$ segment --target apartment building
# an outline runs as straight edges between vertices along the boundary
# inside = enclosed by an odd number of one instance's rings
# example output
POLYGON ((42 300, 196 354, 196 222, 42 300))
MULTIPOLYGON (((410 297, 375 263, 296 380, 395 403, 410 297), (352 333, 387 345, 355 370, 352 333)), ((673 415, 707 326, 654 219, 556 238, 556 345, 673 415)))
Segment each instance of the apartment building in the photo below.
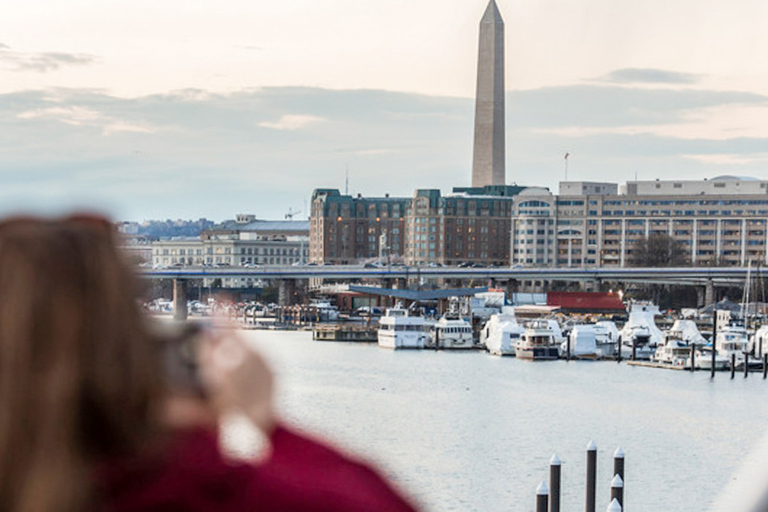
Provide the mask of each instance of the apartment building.
POLYGON ((562 266, 571 267, 614 266, 623 267, 631 264, 633 249, 637 241, 652 234, 663 233, 676 239, 685 249, 688 260, 695 265, 745 266, 748 261, 768 262, 768 182, 745 178, 724 176, 710 180, 684 181, 631 181, 620 187, 610 183, 560 183, 560 194, 556 196, 546 189, 533 187, 525 190, 515 198, 512 223, 511 263, 532 266, 562 266))

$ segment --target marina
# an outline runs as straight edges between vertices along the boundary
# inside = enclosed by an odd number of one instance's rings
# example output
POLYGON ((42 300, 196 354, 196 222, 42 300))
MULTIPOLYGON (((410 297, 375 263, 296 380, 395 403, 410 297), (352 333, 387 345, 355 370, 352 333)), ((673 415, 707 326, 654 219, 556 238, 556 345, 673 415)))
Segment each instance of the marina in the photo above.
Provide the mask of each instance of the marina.
POLYGON ((584 446, 593 439, 598 447, 597 485, 598 510, 605 510, 610 492, 610 458, 617 445, 625 450, 629 467, 624 498, 633 512, 672 510, 710 510, 715 498, 767 430, 768 410, 753 406, 764 399, 765 383, 760 379, 710 379, 707 372, 659 371, 646 362, 635 365, 560 360, 537 365, 511 357, 496 357, 477 351, 390 351, 371 344, 314 343, 309 332, 246 331, 247 338, 273 362, 280 386, 280 407, 291 421, 320 433, 339 444, 379 461, 390 476, 412 493, 431 512, 453 511, 502 512, 533 509, 535 488, 546 478, 549 458, 556 452, 563 461, 562 511, 584 509, 584 446))

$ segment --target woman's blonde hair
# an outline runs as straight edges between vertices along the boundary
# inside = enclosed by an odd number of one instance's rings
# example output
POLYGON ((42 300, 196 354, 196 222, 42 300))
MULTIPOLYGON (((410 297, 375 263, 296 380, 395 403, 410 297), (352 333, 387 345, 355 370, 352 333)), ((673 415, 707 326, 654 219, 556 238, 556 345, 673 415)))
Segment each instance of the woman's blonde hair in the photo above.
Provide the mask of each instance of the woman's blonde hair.
POLYGON ((138 451, 154 431, 162 389, 158 357, 136 302, 136 279, 117 247, 117 234, 112 224, 100 217, 81 216, 58 219, 16 218, 0 222, 0 512, 73 512, 94 506, 94 467, 99 460, 138 451))

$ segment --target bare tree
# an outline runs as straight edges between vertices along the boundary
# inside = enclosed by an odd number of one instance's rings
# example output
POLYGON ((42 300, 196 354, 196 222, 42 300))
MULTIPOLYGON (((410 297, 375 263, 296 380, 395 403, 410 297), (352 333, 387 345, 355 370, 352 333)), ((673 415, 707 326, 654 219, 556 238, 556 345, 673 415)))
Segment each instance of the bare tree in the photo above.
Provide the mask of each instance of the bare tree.
POLYGON ((653 234, 648 237, 644 237, 640 239, 633 245, 630 260, 633 266, 640 267, 668 267, 685 266, 689 264, 684 246, 677 240, 666 234, 653 234))

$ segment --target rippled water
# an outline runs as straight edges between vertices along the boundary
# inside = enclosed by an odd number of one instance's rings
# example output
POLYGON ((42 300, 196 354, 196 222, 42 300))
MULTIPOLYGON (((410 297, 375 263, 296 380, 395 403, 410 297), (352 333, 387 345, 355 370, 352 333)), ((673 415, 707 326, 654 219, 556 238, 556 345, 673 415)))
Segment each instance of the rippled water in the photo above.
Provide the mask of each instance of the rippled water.
POLYGON ((705 511, 743 458, 768 428, 768 410, 763 405, 768 386, 757 374, 732 380, 723 372, 711 383, 708 374, 633 367, 612 362, 529 362, 477 352, 390 351, 373 345, 315 342, 307 332, 246 331, 245 335, 272 361, 279 379, 279 402, 283 414, 292 421, 332 440, 335 444, 372 458, 429 511, 533 511, 538 482, 547 479, 549 458, 556 451, 563 462, 563 512, 584 509, 585 447, 591 439, 598 445, 598 511, 605 510, 609 499, 613 452, 620 444, 626 455, 625 502, 632 512, 705 511))

